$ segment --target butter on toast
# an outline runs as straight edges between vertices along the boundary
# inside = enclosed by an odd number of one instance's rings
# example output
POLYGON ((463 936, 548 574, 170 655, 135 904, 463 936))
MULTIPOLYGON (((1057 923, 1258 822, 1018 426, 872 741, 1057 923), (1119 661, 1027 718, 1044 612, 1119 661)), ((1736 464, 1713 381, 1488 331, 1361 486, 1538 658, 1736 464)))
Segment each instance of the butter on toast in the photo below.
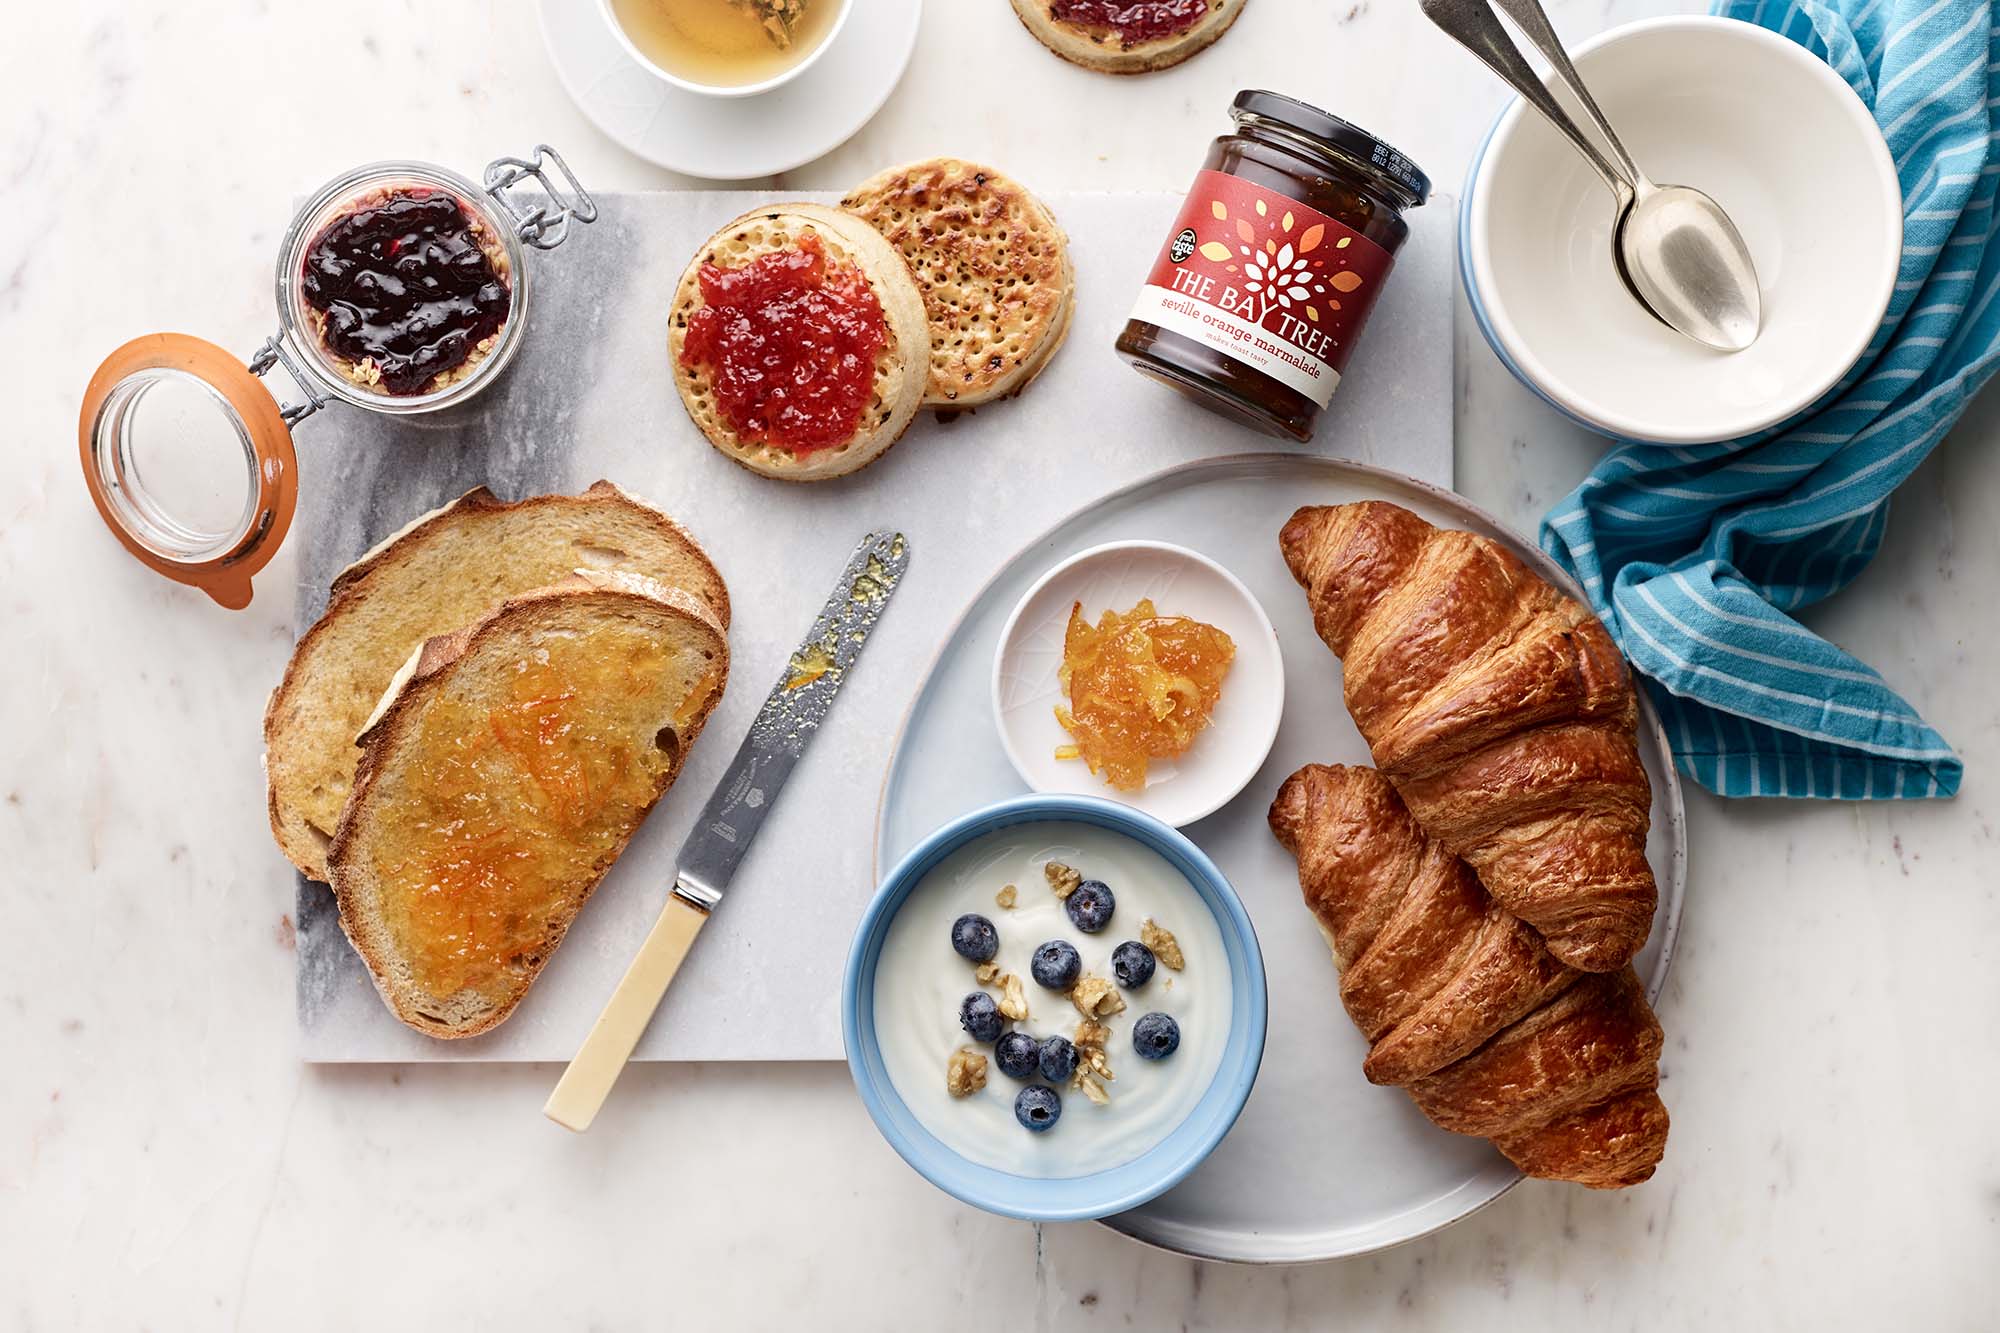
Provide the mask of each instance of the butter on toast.
POLYGON ((944 156, 893 168, 867 180, 843 198, 841 207, 869 223, 902 254, 923 293, 932 346, 924 406, 942 409, 975 407, 1022 391, 1065 338, 1074 302, 1074 278, 1065 234, 1050 211, 1028 190, 993 168, 944 156))
POLYGON ((412 523, 365 555, 335 581, 327 610, 300 640, 264 714, 269 817, 280 850, 309 878, 326 880, 326 854, 361 755, 355 739, 398 670, 418 645, 481 620, 504 599, 557 582, 577 569, 610 569, 642 575, 696 597, 726 630, 730 613, 726 586, 700 546, 669 517, 602 480, 577 496, 548 495, 505 504, 482 487, 412 523))
POLYGON ((628 574, 589 572, 506 601, 478 624, 428 641, 399 676, 362 738, 362 759, 326 859, 344 930, 397 1018, 427 1036, 458 1039, 487 1031, 510 1016, 646 815, 674 781, 727 681, 726 631, 704 603, 685 592, 628 574))

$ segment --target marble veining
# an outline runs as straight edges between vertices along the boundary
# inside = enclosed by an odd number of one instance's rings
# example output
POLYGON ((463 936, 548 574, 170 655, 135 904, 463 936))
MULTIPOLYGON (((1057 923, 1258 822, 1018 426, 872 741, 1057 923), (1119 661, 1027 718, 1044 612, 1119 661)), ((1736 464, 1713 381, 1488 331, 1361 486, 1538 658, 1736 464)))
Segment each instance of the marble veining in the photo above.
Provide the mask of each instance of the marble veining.
MULTIPOLYGON (((144 8, 84 0, 16 8, 0 55, 0 162, 18 205, 0 212, 0 329, 13 419, 0 458, 0 921, 0 1328, 531 1326, 875 1329, 923 1311, 978 1329, 1990 1328, 2000 1301, 2000 1044, 2000 844, 1986 775, 2000 750, 1991 674, 2000 568, 2000 398, 1981 401, 1903 490, 1875 565, 1808 622, 1881 670, 1961 748, 1969 776, 1957 801, 1873 806, 1720 802, 1690 791, 1691 881, 1674 972, 1661 1003, 1673 1137, 1658 1178, 1615 1196, 1527 1182, 1450 1231, 1364 1260, 1277 1271, 1193 1264, 1084 1224, 1036 1229, 969 1212, 928 1187, 879 1141, 838 1064, 637 1065, 588 1136, 567 1136, 539 1117, 551 1065, 309 1066, 298 1059, 290 882, 264 828, 256 714, 290 647, 296 589, 325 581, 283 554, 246 613, 228 614, 143 572, 102 531, 78 483, 72 433, 79 390, 103 353, 140 331, 182 328, 246 353, 275 327, 268 279, 286 200, 351 162, 416 154, 466 169, 547 139, 596 187, 684 185, 597 138, 553 83, 527 5, 353 0, 335 10, 220 0, 144 8), (326 88, 367 90, 368 115, 326 88)), ((1056 64, 996 0, 931 0, 914 67, 879 118, 844 148, 772 188, 836 188, 888 162, 944 149, 986 156, 1048 191, 1181 189, 1237 86, 1270 85, 1325 103, 1392 138, 1444 184, 1455 184, 1501 98, 1496 86, 1403 4, 1256 0, 1222 43, 1179 70, 1141 80, 1102 79, 1056 64), (1013 113, 965 92, 968 50, 1005 75, 1013 113)), ((1460 326, 1457 478, 1461 490, 1523 528, 1580 476, 1599 448, 1519 390, 1460 326)), ((1679 7, 1668 0, 1563 0, 1553 17, 1567 37, 1679 7)), ((338 429, 305 434, 305 466, 340 444, 338 429)), ((356 512, 355 537, 395 516, 356 512)))

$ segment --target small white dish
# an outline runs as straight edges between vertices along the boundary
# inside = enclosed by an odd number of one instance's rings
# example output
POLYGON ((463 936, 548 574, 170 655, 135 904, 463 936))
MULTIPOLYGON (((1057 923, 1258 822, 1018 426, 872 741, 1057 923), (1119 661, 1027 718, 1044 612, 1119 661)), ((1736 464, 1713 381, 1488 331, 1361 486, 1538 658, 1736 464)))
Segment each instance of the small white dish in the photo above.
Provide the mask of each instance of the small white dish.
POLYGON ((1802 46, 1763 28, 1731 19, 1690 16, 1643 21, 1615 29, 1576 49, 1577 68, 1634 156, 1655 180, 1696 186, 1721 202, 1746 238, 1764 290, 1764 330, 1749 350, 1729 355, 1704 348, 1659 325, 1628 295, 1613 269, 1611 196, 1578 155, 1518 99, 1503 113, 1471 170, 1462 226, 1461 265, 1474 317, 1501 360, 1524 383, 1581 424, 1611 436, 1671 444, 1704 443, 1749 435, 1795 416, 1835 385, 1874 339, 1893 291, 1902 245, 1902 198, 1894 163, 1871 113, 1837 73, 1802 46))
POLYGON ((819 55, 782 86, 753 97, 721 97, 672 85, 627 50, 595 4, 569 0, 539 0, 543 38, 561 84, 589 120, 621 146, 658 166, 714 180, 747 180, 787 171, 825 155, 856 133, 885 103, 912 56, 922 15, 922 0, 851 0, 839 30, 829 35, 819 55))
POLYGON ((1271 751, 1283 712, 1284 670, 1275 630, 1260 604, 1239 579, 1211 559, 1184 547, 1153 541, 1120 541, 1083 550, 1050 569, 1023 596, 1004 625, 993 663, 992 702, 1001 745, 1020 778, 1035 792, 1093 795, 1123 803, 1178 828, 1215 812, 1242 791, 1271 751), (1162 614, 1188 616, 1223 630, 1234 642, 1235 654, 1209 725, 1179 760, 1150 762, 1145 788, 1135 792, 1118 791, 1080 760, 1058 760, 1055 751, 1072 740, 1055 718, 1055 706, 1068 702, 1058 676, 1068 618, 1075 603, 1092 623, 1106 610, 1126 611, 1149 596, 1162 614))
POLYGON ((633 42, 615 13, 612 0, 597 0, 600 17, 627 55, 657 77, 678 89, 709 97, 736 98, 760 95, 772 91, 798 77, 814 64, 837 39, 857 0, 834 0, 841 6, 830 28, 815 46, 799 61, 767 79, 747 84, 718 85, 706 84, 684 78, 662 67, 650 58, 633 42))

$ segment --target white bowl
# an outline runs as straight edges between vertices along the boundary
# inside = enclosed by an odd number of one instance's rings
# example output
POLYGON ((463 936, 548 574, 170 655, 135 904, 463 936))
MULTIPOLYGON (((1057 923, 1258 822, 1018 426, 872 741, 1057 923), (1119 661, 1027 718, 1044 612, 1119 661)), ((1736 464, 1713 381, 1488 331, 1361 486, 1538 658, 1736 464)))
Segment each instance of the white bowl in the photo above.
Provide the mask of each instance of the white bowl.
POLYGON ((597 0, 600 16, 616 40, 631 58, 650 74, 673 86, 689 92, 720 98, 736 98, 752 96, 773 90, 795 79, 813 65, 836 40, 854 6, 854 0, 820 0, 820 3, 837 3, 840 7, 827 31, 818 44, 799 61, 767 79, 747 84, 716 85, 700 83, 677 75, 659 65, 636 44, 625 31, 613 8, 612 0, 597 0))
POLYGON ((1179 828, 1218 810, 1244 788, 1271 751, 1283 711, 1284 675, 1275 629, 1254 596, 1233 574, 1200 553, 1164 542, 1122 541, 1086 549, 1055 566, 1026 592, 1005 623, 995 655, 992 683, 993 708, 1003 748, 1021 779, 1035 792, 1095 795, 1121 802, 1179 828), (1189 616, 1222 630, 1234 640, 1235 654, 1209 725, 1178 760, 1149 762, 1146 786, 1137 792, 1118 791, 1080 760, 1057 760, 1055 752, 1072 739, 1055 718, 1055 705, 1067 702, 1058 675, 1068 617, 1075 602, 1093 623, 1106 610, 1126 611, 1148 596, 1162 614, 1189 616))
POLYGON ((1871 113, 1834 70, 1801 46, 1764 28, 1729 19, 1677 16, 1618 27, 1579 47, 1574 63, 1642 170, 1658 182, 1692 185, 1709 193, 1731 214, 1750 248, 1763 290, 1764 325, 1757 343, 1739 354, 1715 353, 1663 327, 1630 298, 1612 266, 1612 198, 1594 173, 1539 115, 1517 100, 1501 115, 1470 172, 1461 229, 1461 267, 1475 319, 1504 364, 1528 386, 1586 427, 1614 436, 1670 444, 1703 443, 1749 435, 1790 418, 1828 391, 1868 348, 1890 300, 1902 250, 1902 199, 1894 164, 1871 113))

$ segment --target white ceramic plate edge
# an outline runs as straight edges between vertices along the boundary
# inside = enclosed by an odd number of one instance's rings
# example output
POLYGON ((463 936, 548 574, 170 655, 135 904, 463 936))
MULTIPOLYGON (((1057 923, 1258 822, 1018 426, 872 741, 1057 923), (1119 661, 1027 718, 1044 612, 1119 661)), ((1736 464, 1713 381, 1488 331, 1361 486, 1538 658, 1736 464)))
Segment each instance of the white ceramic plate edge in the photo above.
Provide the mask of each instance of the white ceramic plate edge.
POLYGON ((540 0, 538 22, 544 45, 561 87, 583 116, 615 144, 657 166, 714 181, 750 180, 786 172, 831 153, 868 123, 892 95, 913 56, 922 18, 922 0, 850 0, 850 12, 811 67, 767 92, 743 97, 716 97, 671 86, 629 55, 603 21, 596 4, 567 0, 540 0), (732 134, 718 134, 713 125, 690 128, 688 137, 708 145, 725 138, 734 157, 729 165, 677 156, 647 144, 643 136, 614 122, 599 103, 600 92, 579 84, 584 75, 571 66, 585 42, 600 46, 599 57, 614 56, 595 77, 624 72, 658 93, 644 122, 648 130, 676 105, 726 114, 733 105, 740 120, 748 117, 743 109, 780 98, 801 103, 791 134, 773 135, 767 126, 747 127, 732 134), (816 95, 834 91, 848 77, 866 77, 868 90, 852 101, 850 116, 811 114, 806 104, 816 95), (847 71, 840 59, 855 43, 884 38, 880 59, 865 62, 858 71, 847 71), (779 143, 805 144, 784 149, 782 155, 759 159, 756 152, 777 153, 779 143), (590 25, 592 34, 560 25, 590 25))

